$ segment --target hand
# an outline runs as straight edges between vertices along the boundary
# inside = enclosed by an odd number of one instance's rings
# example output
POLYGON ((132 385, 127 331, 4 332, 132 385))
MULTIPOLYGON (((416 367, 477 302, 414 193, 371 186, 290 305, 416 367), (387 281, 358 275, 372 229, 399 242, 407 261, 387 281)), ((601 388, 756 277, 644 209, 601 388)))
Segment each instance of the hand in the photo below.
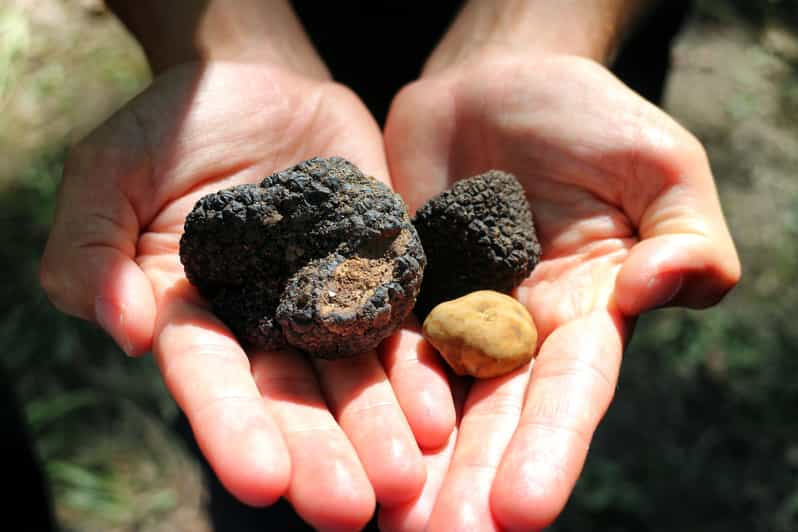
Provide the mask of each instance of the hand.
POLYGON ((188 418, 200 447, 222 482, 239 499, 253 505, 267 505, 284 495, 306 521, 319 528, 357 528, 371 518, 376 501, 388 506, 414 498, 424 484, 425 470, 416 440, 427 445, 441 445, 454 425, 454 411, 447 383, 430 352, 418 352, 419 334, 406 329, 386 344, 381 361, 372 354, 346 361, 313 363, 292 352, 246 352, 186 281, 177 253, 185 216, 202 195, 235 184, 255 181, 314 155, 347 157, 369 174, 387 179, 381 132, 365 108, 350 91, 329 81, 310 78, 283 67, 210 61, 187 64, 168 69, 145 91, 73 149, 66 166, 55 219, 42 262, 41 283, 61 310, 100 323, 129 355, 152 349, 168 388, 188 418))
POLYGON ((595 61, 568 56, 486 52, 477 58, 443 69, 405 88, 394 101, 385 131, 386 151, 394 184, 413 210, 456 180, 495 168, 515 173, 527 191, 544 251, 543 260, 515 294, 532 313, 540 333, 539 353, 533 365, 503 377, 475 382, 467 396, 455 443, 428 457, 428 484, 419 500, 381 512, 381 522, 386 530, 419 530, 428 520, 429 530, 532 530, 549 525, 563 508, 580 473, 593 435, 614 394, 622 353, 635 315, 666 304, 705 307, 715 303, 738 281, 740 264, 723 218, 706 156, 698 141, 657 108, 638 97, 595 61))

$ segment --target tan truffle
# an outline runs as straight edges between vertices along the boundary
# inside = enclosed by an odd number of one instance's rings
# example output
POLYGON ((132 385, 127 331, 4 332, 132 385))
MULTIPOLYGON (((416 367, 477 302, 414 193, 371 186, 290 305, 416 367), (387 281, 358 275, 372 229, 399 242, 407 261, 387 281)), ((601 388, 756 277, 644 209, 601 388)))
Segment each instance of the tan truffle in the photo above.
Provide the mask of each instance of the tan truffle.
POLYGON ((495 377, 509 372, 525 364, 534 356, 537 342, 537 330, 531 317, 525 307, 513 298, 499 292, 483 290, 437 305, 430 313, 423 324, 423 336, 435 347, 458 375, 470 375, 482 378, 495 377))

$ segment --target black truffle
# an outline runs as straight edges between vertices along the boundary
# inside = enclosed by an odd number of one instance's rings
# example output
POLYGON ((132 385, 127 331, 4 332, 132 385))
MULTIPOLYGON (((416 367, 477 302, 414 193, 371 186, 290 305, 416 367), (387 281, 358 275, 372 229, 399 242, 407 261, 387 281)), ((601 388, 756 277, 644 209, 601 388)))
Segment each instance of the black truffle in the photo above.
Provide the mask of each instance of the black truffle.
POLYGON ((541 250, 536 233, 531 212, 522 187, 513 175, 492 169, 484 174, 459 181, 450 189, 431 199, 418 210, 413 220, 427 255, 428 264, 415 310, 421 320, 439 303, 457 298, 478 290, 494 290, 508 294, 525 279, 540 260, 541 250))
POLYGON ((179 253, 187 277, 211 303, 213 310, 244 343, 271 350, 291 345, 319 358, 335 358, 353 355, 372 349, 395 329, 411 311, 421 283, 426 257, 402 199, 382 183, 365 175, 352 163, 337 157, 311 159, 265 178, 259 185, 240 185, 202 197, 187 217, 179 253))

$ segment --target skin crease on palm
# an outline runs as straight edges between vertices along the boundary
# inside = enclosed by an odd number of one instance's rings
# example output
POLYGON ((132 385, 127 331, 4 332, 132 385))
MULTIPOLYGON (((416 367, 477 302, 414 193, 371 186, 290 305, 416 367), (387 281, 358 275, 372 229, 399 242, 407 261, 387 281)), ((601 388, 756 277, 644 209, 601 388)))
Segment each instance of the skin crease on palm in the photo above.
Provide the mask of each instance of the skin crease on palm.
POLYGON ((544 251, 542 261, 515 294, 530 310, 540 331, 539 353, 533 365, 506 376, 475 383, 466 398, 456 445, 427 456, 430 484, 419 500, 383 511, 380 522, 386 530, 418 530, 429 517, 428 530, 535 530, 550 524, 562 509, 580 473, 594 431, 613 397, 623 348, 630 334, 631 319, 643 311, 673 302, 701 307, 715 303, 738 280, 739 264, 723 219, 706 158, 697 141, 659 110, 636 95, 595 62, 568 56, 515 57, 505 53, 482 58, 427 78, 406 88, 394 102, 385 131, 388 160, 395 186, 413 210, 454 181, 495 167, 516 174, 527 191, 544 251))
MULTIPOLYGON (((593 434, 612 397, 632 319, 641 312, 667 303, 698 307, 714 304, 739 278, 739 264, 721 212, 707 160, 699 143, 676 123, 621 84, 597 62, 572 56, 503 52, 473 55, 468 61, 423 76, 396 96, 383 134, 358 98, 342 86, 264 62, 232 63, 211 60, 171 68, 73 150, 66 167, 53 228, 42 260, 41 281, 53 302, 65 311, 100 323, 130 355, 152 349, 169 390, 188 417, 201 448, 224 485, 246 504, 265 505, 284 495, 304 519, 321 530, 351 530, 365 524, 380 501, 380 526, 386 530, 533 530, 549 524, 562 509, 581 470, 593 434), (413 209, 454 181, 495 167, 516 174, 527 190, 544 250, 543 260, 515 294, 535 318, 540 335, 537 361, 509 375, 472 384, 456 379, 449 384, 435 352, 423 341, 414 322, 383 344, 378 357, 366 355, 350 361, 310 363, 296 353, 246 353, 185 280, 177 253, 184 217, 203 194, 238 183, 251 182, 314 155, 341 155, 394 186, 413 209)), ((561 2, 515 2, 516 6, 547 5, 559 10, 561 2)), ((599 2, 577 5, 580 13, 599 2)), ((230 4, 211 2, 223 12, 230 4)), ((503 2, 481 2, 492 9, 503 2)))
POLYGON ((256 182, 270 173, 316 155, 344 155, 368 173, 385 180, 388 175, 379 128, 351 91, 333 83, 308 80, 281 68, 225 63, 184 65, 167 72, 78 146, 68 161, 52 234, 42 264, 42 281, 56 304, 90 319, 96 317, 130 354, 146 351, 152 333, 152 349, 169 390, 188 417, 200 446, 226 488, 247 504, 267 505, 284 494, 305 520, 322 529, 355 529, 370 519, 376 500, 386 507, 415 498, 426 481, 420 446, 439 447, 447 440, 454 424, 454 407, 442 367, 431 352, 416 349, 421 336, 411 323, 377 357, 370 353, 353 360, 312 364, 296 353, 246 353, 186 282, 177 252, 185 216, 202 195, 237 183, 256 182))

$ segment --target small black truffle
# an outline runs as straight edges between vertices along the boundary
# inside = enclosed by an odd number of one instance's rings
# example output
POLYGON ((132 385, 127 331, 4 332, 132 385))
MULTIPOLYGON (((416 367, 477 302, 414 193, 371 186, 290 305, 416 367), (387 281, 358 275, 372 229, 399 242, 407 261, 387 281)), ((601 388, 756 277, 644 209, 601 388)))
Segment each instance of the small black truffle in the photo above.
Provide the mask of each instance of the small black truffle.
POLYGON ((265 178, 259 185, 240 185, 202 197, 187 217, 179 253, 187 277, 211 303, 214 312, 247 344, 267 349, 293 346, 317 357, 332 358, 354 355, 375 348, 379 342, 393 332, 411 311, 421 284, 426 258, 402 199, 381 182, 366 176, 350 162, 338 157, 311 159, 265 178))
POLYGON ((450 189, 431 199, 418 210, 413 220, 429 261, 414 312, 422 319, 439 303, 457 298, 478 290, 490 290, 509 293, 525 279, 540 260, 541 249, 536 233, 531 212, 522 187, 513 175, 497 170, 492 170, 483 174, 459 181, 450 189))

